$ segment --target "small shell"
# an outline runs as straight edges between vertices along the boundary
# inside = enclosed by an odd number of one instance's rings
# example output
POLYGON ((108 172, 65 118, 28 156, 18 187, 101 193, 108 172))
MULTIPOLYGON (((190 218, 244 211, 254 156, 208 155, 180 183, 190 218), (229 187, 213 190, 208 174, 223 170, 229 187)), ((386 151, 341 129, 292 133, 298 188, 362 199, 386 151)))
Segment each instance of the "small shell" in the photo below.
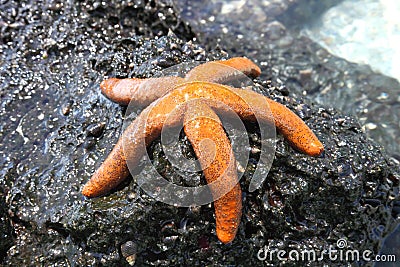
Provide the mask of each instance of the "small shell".
POLYGON ((126 260, 129 264, 129 265, 133 266, 134 265, 136 260, 137 246, 133 241, 127 241, 127 242, 121 245, 121 251, 122 255, 126 260))
POLYGON ((65 116, 69 115, 70 112, 73 104, 73 102, 74 101, 70 100, 68 101, 61 106, 61 113, 65 116))

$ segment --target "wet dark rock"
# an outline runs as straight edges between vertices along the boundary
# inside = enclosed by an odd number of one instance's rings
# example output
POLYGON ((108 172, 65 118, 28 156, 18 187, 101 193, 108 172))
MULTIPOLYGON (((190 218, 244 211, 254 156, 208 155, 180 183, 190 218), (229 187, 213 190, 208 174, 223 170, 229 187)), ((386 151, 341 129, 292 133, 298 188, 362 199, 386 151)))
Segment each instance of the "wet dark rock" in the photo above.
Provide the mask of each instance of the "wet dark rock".
POLYGON ((280 39, 286 34, 286 29, 284 25, 277 21, 272 21, 274 22, 269 23, 266 28, 265 31, 266 37, 271 40, 275 40, 280 39))
POLYGON ((95 138, 92 136, 88 136, 83 143, 83 147, 86 149, 91 149, 95 146, 96 142, 95 138))
MULTIPOLYGON (((49 5, 27 0, 24 5, 11 1, 0 4, 1 16, 8 25, 19 23, 17 27, 2 27, 0 62, 1 103, 0 148, 0 226, 2 263, 11 266, 67 266, 129 266, 128 257, 133 257, 137 266, 150 265, 162 266, 175 265, 263 265, 256 253, 265 246, 271 248, 313 248, 320 250, 336 243, 339 238, 346 238, 352 248, 362 250, 369 249, 377 253, 384 237, 392 230, 398 217, 399 195, 398 162, 386 157, 381 147, 367 138, 357 120, 334 109, 315 104, 301 97, 306 86, 300 80, 295 86, 291 81, 298 79, 299 70, 304 70, 306 64, 295 65, 304 56, 301 48, 312 46, 307 40, 289 49, 289 54, 274 53, 264 46, 265 53, 253 54, 255 50, 238 44, 237 40, 226 38, 219 47, 190 40, 194 34, 175 12, 170 1, 60 2, 49 5), (326 146, 324 157, 312 158, 296 152, 278 135, 276 159, 262 188, 248 193, 249 180, 257 160, 257 153, 253 153, 241 182, 244 200, 243 216, 237 237, 230 245, 224 245, 216 238, 213 206, 178 208, 156 201, 144 193, 135 182, 135 175, 109 196, 89 200, 82 197, 80 190, 114 145, 120 133, 125 110, 107 99, 100 93, 99 84, 104 76, 131 77, 150 77, 170 65, 197 60, 226 58, 228 54, 222 49, 231 49, 229 56, 244 55, 259 61, 264 74, 258 81, 258 90, 283 103, 304 118, 326 146), (283 62, 286 57, 299 59, 290 66, 283 62), (67 102, 68 112, 59 112, 67 102), (103 123, 107 126, 100 131, 97 127, 103 123)), ((158 170, 176 183, 205 183, 200 174, 195 174, 188 180, 179 176, 165 159, 158 139, 149 149, 158 170)), ((253 151, 262 143, 255 128, 250 127, 253 151)), ((310 80, 319 79, 321 85, 331 82, 323 72, 313 73, 310 80)), ((186 139, 182 136, 180 145, 187 156, 193 155, 186 139)), ((282 14, 289 5, 279 5, 270 12, 282 14)), ((145 170, 136 175, 147 175, 145 170)), ((250 42, 241 39, 240 44, 250 42)), ((262 46, 254 41, 253 46, 262 46)))
POLYGON ((9 218, 6 214, 7 214, 7 205, 5 201, 5 192, 3 192, 3 188, 1 186, 0 189, 0 264, 2 260, 7 254, 7 252, 13 244, 13 234, 14 236, 13 230, 10 219, 9 218))

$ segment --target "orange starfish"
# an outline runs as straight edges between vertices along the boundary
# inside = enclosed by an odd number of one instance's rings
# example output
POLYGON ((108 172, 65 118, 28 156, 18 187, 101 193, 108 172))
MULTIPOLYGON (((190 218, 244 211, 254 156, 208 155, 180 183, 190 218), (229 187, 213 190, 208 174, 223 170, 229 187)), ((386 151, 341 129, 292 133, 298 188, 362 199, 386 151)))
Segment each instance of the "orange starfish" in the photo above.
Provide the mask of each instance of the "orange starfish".
POLYGON ((103 163, 84 187, 82 193, 88 197, 94 197, 106 194, 124 180, 129 174, 127 161, 136 166, 144 153, 145 148, 140 145, 140 140, 145 140, 145 145, 149 144, 161 134, 162 127, 176 126, 184 123, 184 130, 203 168, 207 183, 218 182, 210 188, 213 195, 217 199, 221 191, 228 192, 214 202, 216 217, 216 229, 218 238, 225 243, 231 242, 234 238, 240 223, 242 202, 240 187, 237 180, 236 166, 230 143, 224 132, 222 125, 214 111, 220 114, 237 113, 242 120, 254 122, 258 120, 275 124, 278 130, 293 147, 302 152, 311 156, 319 156, 325 148, 314 134, 300 118, 284 106, 266 97, 252 91, 234 88, 216 83, 236 78, 238 71, 242 72, 251 77, 257 77, 260 73, 260 69, 252 62, 245 58, 234 58, 229 60, 210 62, 198 66, 189 71, 184 78, 176 77, 167 77, 144 79, 117 79, 113 78, 106 80, 101 83, 102 92, 113 101, 125 105, 132 101, 137 105, 144 106, 148 105, 124 132, 112 151, 103 163), (205 137, 215 142, 215 148, 201 142, 205 137), (266 101, 269 105, 272 117, 262 109, 266 101), (194 104, 188 101, 201 99, 194 104), (177 112, 176 107, 183 107, 177 112))

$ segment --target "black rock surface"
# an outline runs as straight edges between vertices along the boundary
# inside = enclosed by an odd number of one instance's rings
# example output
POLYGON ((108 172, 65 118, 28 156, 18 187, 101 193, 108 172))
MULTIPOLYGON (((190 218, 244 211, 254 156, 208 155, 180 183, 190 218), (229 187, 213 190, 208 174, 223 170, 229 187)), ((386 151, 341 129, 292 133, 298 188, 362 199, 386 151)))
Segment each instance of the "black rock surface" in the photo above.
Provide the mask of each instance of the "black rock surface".
MULTIPOLYGON (((191 39, 197 34, 181 20, 172 1, 155 1, 67 2, 6 1, 0 4, 1 25, 0 50, 1 115, 0 134, 0 238, 0 261, 8 266, 127 266, 135 261, 136 265, 177 266, 214 265, 263 266, 256 254, 262 249, 314 249, 318 252, 336 245, 337 240, 344 237, 351 249, 379 251, 383 239, 393 228, 399 215, 398 163, 386 157, 379 146, 366 137, 356 119, 302 98, 296 87, 288 82, 286 86, 280 79, 281 73, 270 70, 284 69, 285 61, 274 61, 274 47, 265 47, 265 55, 258 55, 242 46, 229 47, 227 42, 220 48, 191 39), (258 61, 265 73, 256 83, 262 92, 292 109, 313 129, 325 146, 326 151, 324 157, 314 158, 296 152, 279 136, 273 165, 263 187, 252 193, 247 191, 249 179, 258 155, 253 155, 241 181, 244 199, 242 222, 235 240, 226 246, 216 239, 212 204, 200 207, 180 208, 158 202, 148 196, 132 181, 128 181, 116 191, 107 196, 90 200, 83 198, 79 191, 112 148, 120 133, 125 110, 102 96, 98 86, 103 76, 132 77, 150 77, 162 69, 183 62, 221 59, 240 54, 258 61)), ((148 149, 160 172, 170 178, 175 175, 164 158, 158 140, 148 149)), ((257 131, 250 128, 254 148, 258 146, 257 131)), ((293 41, 292 46, 301 53, 302 42, 293 41)), ((331 265, 341 264, 324 259, 324 263, 331 265)), ((182 137, 182 146, 189 143, 182 137)))

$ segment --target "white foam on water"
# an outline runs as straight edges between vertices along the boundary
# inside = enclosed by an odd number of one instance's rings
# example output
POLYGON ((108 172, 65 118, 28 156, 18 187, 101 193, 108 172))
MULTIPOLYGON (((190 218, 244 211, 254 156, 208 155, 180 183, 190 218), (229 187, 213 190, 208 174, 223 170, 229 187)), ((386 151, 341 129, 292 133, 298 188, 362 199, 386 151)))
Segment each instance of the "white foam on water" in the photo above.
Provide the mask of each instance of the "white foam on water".
POLYGON ((344 58, 348 61, 370 65, 373 70, 400 80, 400 1, 396 0, 348 0, 330 9, 317 21, 303 30, 303 33, 321 45, 335 55, 344 58))

